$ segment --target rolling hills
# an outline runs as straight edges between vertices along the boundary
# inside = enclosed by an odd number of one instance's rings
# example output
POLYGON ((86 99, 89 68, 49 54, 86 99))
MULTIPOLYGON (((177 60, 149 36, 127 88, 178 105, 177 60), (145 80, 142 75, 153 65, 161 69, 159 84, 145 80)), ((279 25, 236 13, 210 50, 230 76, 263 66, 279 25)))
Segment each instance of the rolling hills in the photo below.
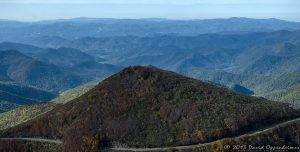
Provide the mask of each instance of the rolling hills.
POLYGON ((116 64, 122 66, 150 64, 162 68, 178 72, 185 72, 191 68, 204 68, 212 70, 222 70, 233 73, 244 73, 256 75, 259 74, 263 75, 280 74, 287 72, 299 72, 299 66, 298 61, 300 54, 300 47, 299 43, 300 35, 299 31, 275 31, 271 32, 262 32, 230 34, 205 34, 194 36, 180 36, 168 35, 148 37, 128 36, 109 37, 105 38, 88 37, 71 40, 62 44, 57 44, 56 47, 66 47, 75 48, 93 56, 105 59, 107 63, 116 64), (286 68, 292 64, 295 66, 286 68))
POLYGON ((299 106, 300 100, 300 94, 298 94, 299 90, 298 86, 300 82, 299 80, 300 76, 299 73, 287 73, 276 75, 267 76, 261 75, 234 74, 220 70, 193 69, 190 69, 185 75, 198 79, 205 80, 221 84, 230 88, 234 85, 238 84, 249 89, 254 92, 256 96, 264 97, 273 100, 288 103, 292 103, 299 106))
POLYGON ((104 80, 94 88, 80 97, 62 105, 60 105, 46 113, 15 127, 1 131, 1 137, 36 137, 52 139, 62 139, 64 151, 96 151, 114 145, 126 145, 132 147, 153 147, 187 145, 212 141, 226 137, 236 136, 245 133, 277 123, 299 117, 300 115, 299 111, 292 108, 287 104, 277 102, 269 101, 265 99, 247 96, 235 93, 225 88, 220 88, 205 82, 185 77, 172 72, 162 70, 149 66, 136 66, 126 68, 120 72, 104 80))
POLYGON ((81 64, 88 61, 94 61, 95 59, 95 58, 87 54, 75 49, 67 48, 61 47, 63 48, 53 49, 51 48, 38 51, 40 52, 35 52, 28 55, 33 58, 46 63, 53 64, 59 66, 70 67, 74 66, 78 64, 81 64))
MULTIPOLYGON (((114 65, 106 63, 100 63, 105 61, 105 59, 93 56, 92 56, 77 49, 70 48, 64 47, 60 47, 56 49, 52 48, 39 48, 35 46, 22 44, 20 43, 5 42, 0 44, 0 51, 4 52, 8 50, 16 50, 24 55, 33 59, 39 61, 48 65, 54 65, 56 67, 75 75, 74 78, 79 76, 82 79, 87 79, 83 82, 94 80, 111 74, 121 69, 121 66, 114 65)), ((75 86, 79 86, 75 81, 74 84, 75 86)), ((63 91, 66 89, 61 89, 58 91, 63 91)), ((1 74, 0 77, 1 79, 1 74)), ((73 87, 68 87, 71 88, 73 87)))
POLYGON ((2 112, 10 110, 21 105, 39 103, 37 102, 49 101, 57 96, 61 92, 78 86, 87 82, 105 77, 119 70, 121 66, 116 66, 109 64, 98 63, 95 58, 78 50, 69 48, 45 49, 38 48, 37 50, 31 50, 34 46, 12 43, 1 43, 0 48, 9 48, 13 49, 17 48, 22 50, 25 54, 15 50, 0 50, 0 111, 2 112))
POLYGON ((211 81, 229 87, 235 84, 246 87, 251 90, 257 95, 273 100, 298 103, 300 102, 299 97, 295 92, 299 92, 297 87, 292 87, 300 82, 295 80, 300 70, 299 60, 300 54, 300 47, 299 42, 300 36, 299 31, 283 31, 239 33, 223 33, 205 34, 193 36, 171 35, 165 35, 148 37, 130 36, 120 36, 103 38, 89 37, 81 38, 54 45, 57 47, 72 47, 83 51, 93 56, 97 56, 106 59, 106 62, 123 66, 151 64, 160 68, 177 72, 198 79, 211 81), (287 81, 279 81, 280 77, 287 81), (285 86, 285 89, 279 86, 285 86), (268 87, 273 84, 274 82, 274 86, 268 87), (290 91, 292 95, 288 95, 290 91))

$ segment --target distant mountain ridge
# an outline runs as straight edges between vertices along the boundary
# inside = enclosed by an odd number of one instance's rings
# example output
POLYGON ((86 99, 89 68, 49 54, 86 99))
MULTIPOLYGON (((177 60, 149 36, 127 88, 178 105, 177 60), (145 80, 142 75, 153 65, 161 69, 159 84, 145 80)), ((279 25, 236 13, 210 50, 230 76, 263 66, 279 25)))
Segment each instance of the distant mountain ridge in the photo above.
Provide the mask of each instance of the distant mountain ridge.
POLYGON ((300 23, 274 19, 262 19, 240 18, 216 19, 194 20, 181 20, 149 19, 99 19, 77 18, 79 19, 59 20, 36 22, 22 22, 0 21, 0 31, 5 31, 0 33, 0 41, 8 41, 26 43, 31 41, 39 37, 49 36, 60 37, 66 39, 73 39, 85 37, 100 37, 123 36, 133 35, 138 36, 147 36, 170 35, 181 35, 192 36, 209 33, 237 33, 270 31, 283 30, 300 30, 300 23))
POLYGON ((179 72, 183 72, 189 68, 202 68, 224 70, 229 72, 238 73, 250 72, 254 74, 260 74, 260 69, 266 73, 280 74, 286 72, 297 72, 299 67, 297 61, 300 55, 300 31, 275 31, 273 32, 259 32, 244 34, 206 34, 195 36, 172 36, 168 35, 164 36, 148 37, 129 36, 102 38, 88 37, 69 41, 63 44, 58 43, 55 47, 69 47, 78 49, 93 56, 104 58, 106 63, 118 64, 122 66, 150 64, 166 69, 173 70, 179 72), (278 64, 272 64, 263 58, 268 56, 272 56, 284 59, 278 64), (266 66, 273 66, 270 72, 253 64, 266 64, 266 66), (284 68, 292 63, 296 67, 284 68), (294 59, 289 61, 290 57, 294 59), (260 59, 262 62, 258 63, 260 59), (257 71, 253 69, 258 68, 257 71))

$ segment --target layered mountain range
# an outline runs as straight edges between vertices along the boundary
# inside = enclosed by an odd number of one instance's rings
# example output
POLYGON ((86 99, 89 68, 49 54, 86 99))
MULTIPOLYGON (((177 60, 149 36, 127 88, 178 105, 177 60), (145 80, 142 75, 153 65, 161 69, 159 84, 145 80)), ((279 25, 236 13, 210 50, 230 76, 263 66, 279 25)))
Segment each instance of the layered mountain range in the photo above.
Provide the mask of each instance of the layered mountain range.
POLYGON ((77 18, 77 19, 34 22, 0 21, 0 113, 0 151, 118 151, 229 151, 234 149, 224 149, 225 145, 284 145, 295 146, 299 145, 299 133, 300 81, 300 23, 271 19, 260 19, 238 18, 201 20, 133 19, 129 20, 77 18), (120 72, 123 67, 127 67, 120 72))
POLYGON ((121 67, 108 64, 103 64, 99 63, 92 57, 80 51, 66 48, 52 49, 40 49, 32 50, 37 47, 30 46, 28 51, 26 45, 19 44, 11 45, 13 43, 1 43, 2 48, 10 48, 15 50, 9 50, 0 51, 0 76, 1 86, 2 86, 0 99, 2 111, 6 111, 19 105, 36 103, 38 102, 49 101, 58 95, 58 93, 75 87, 90 81, 107 76, 119 70, 121 67), (20 52, 14 49, 18 48, 20 52), (29 98, 28 95, 32 95, 29 98))
POLYGON ((79 18, 64 20, 56 20, 36 22, 29 22, 7 21, 4 20, 0 21, 1 26, 0 27, 0 41, 15 41, 23 43, 28 43, 37 40, 40 42, 47 41, 53 39, 57 42, 64 43, 64 40, 80 38, 89 36, 90 37, 100 37, 123 36, 133 35, 136 36, 148 36, 171 35, 178 35, 193 36, 201 34, 214 33, 238 33, 261 32, 283 30, 300 30, 300 24, 297 22, 291 22, 272 18, 268 19, 261 19, 241 18, 233 17, 235 18, 221 19, 191 20, 178 20, 156 19, 101 19, 79 18))
POLYGON ((94 38, 90 37, 64 41, 64 43, 56 43, 51 40, 47 41, 40 45, 44 47, 49 47, 49 43, 57 49, 36 49, 41 51, 37 51, 31 52, 38 47, 27 45, 21 49, 23 44, 15 43, 1 43, 0 48, 19 49, 21 52, 38 60, 59 66, 70 67, 80 73, 89 73, 90 76, 98 77, 102 77, 101 70, 96 69, 116 69, 113 65, 121 66, 150 64, 165 69, 175 71, 188 76, 217 83, 229 87, 236 85, 243 86, 253 91, 256 95, 266 97, 275 100, 287 102, 299 102, 299 96, 295 95, 298 89, 299 79, 299 71, 300 67, 299 63, 300 51, 299 44, 300 35, 299 31, 277 31, 273 32, 264 32, 229 34, 207 34, 195 36, 170 36, 172 35, 147 37, 127 36, 103 38, 94 38), (275 81, 279 79, 284 79, 284 81, 275 81), (264 82, 263 84, 256 82, 264 82))

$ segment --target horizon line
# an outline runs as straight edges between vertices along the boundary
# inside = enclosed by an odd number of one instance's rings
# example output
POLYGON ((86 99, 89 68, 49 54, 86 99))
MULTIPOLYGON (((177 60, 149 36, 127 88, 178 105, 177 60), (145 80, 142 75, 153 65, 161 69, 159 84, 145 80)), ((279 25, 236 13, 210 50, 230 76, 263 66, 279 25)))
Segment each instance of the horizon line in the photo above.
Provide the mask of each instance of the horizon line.
POLYGON ((274 20, 278 20, 290 22, 295 22, 300 23, 300 21, 285 19, 273 17, 265 18, 244 17, 225 17, 207 18, 176 18, 158 17, 154 17, 136 18, 129 18, 131 17, 126 18, 102 17, 97 18, 93 17, 88 17, 80 16, 82 17, 63 18, 48 19, 32 20, 24 20, 12 19, 8 19, 0 18, 0 21, 20 22, 27 23, 47 22, 54 21, 64 21, 80 19, 84 19, 89 20, 87 19, 96 20, 154 20, 152 21, 157 20, 176 21, 192 21, 211 20, 215 20, 219 19, 221 20, 236 19, 234 18, 241 19, 248 19, 265 20, 269 20, 273 19, 274 20))

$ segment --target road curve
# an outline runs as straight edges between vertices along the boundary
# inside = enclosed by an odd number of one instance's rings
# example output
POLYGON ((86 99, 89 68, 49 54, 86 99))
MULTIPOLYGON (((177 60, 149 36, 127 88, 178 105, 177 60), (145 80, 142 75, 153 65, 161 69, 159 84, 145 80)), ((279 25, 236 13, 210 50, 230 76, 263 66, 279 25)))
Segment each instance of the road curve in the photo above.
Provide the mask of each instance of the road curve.
MULTIPOLYGON (((110 150, 121 151, 126 151, 141 152, 145 152, 149 151, 153 152, 154 151, 166 151, 170 149, 180 150, 187 149, 193 149, 202 146, 208 145, 213 143, 216 141, 211 141, 213 142, 201 143, 193 145, 181 146, 167 147, 149 148, 127 148, 115 147, 109 148, 110 150)), ((230 138, 239 139, 248 136, 252 136, 258 134, 256 133, 260 133, 265 132, 278 127, 282 126, 298 121, 300 121, 300 118, 296 118, 298 119, 295 119, 287 121, 277 124, 275 124, 271 126, 268 128, 262 128, 264 129, 257 130, 253 132, 244 134, 239 136, 234 137, 230 137, 230 138)), ((223 139, 218 139, 221 140, 223 139)))
POLYGON ((30 138, 16 137, 13 137, 9 138, 0 138, 0 140, 15 140, 28 141, 43 142, 50 143, 60 144, 64 143, 60 140, 50 139, 36 138, 30 138))

